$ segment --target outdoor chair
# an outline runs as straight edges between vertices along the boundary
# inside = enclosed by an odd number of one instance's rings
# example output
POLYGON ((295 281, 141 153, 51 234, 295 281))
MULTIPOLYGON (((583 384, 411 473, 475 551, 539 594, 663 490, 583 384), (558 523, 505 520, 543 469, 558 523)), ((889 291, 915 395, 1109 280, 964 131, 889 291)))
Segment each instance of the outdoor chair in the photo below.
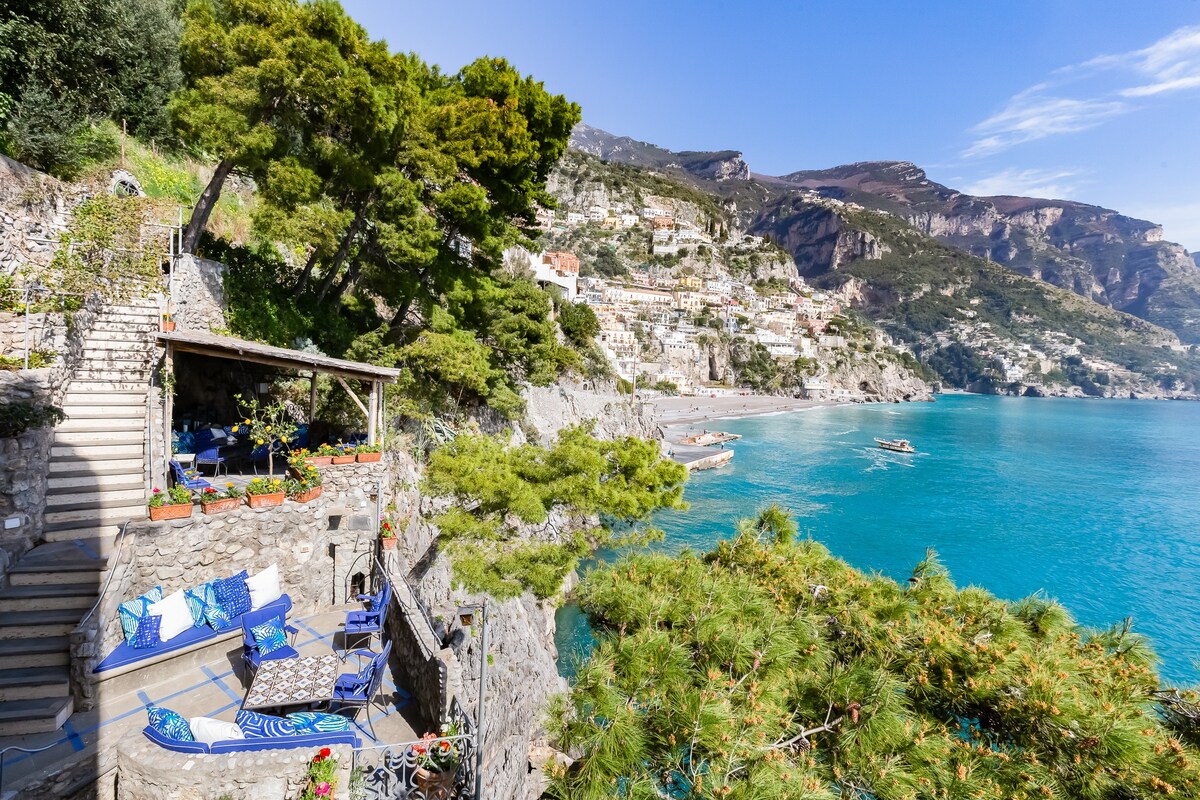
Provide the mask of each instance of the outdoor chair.
MULTIPOLYGON (((197 450, 195 461, 197 468, 203 465, 213 466, 213 477, 218 476, 221 468, 225 463, 227 459, 220 454, 220 445, 214 443, 212 432, 207 429, 196 432, 194 439, 197 450)), ((226 465, 226 474, 229 469, 226 465)))
MULTIPOLYGON (((371 705, 376 701, 386 671, 391 650, 391 642, 387 642, 379 654, 375 654, 368 650, 355 651, 354 656, 370 656, 370 661, 356 673, 344 673, 338 676, 334 689, 334 696, 330 707, 339 713, 344 709, 353 710, 349 718, 357 724, 358 709, 366 707, 367 711, 367 721, 373 738, 379 740, 373 729, 371 717, 371 705)), ((386 715, 389 711, 388 707, 381 701, 377 703, 381 711, 386 715)))
POLYGON ((172 460, 169 462, 175 476, 176 484, 184 487, 190 490, 203 490, 212 487, 210 483, 199 475, 199 471, 186 469, 177 460, 172 460))
POLYGON ((261 654, 251 630, 255 626, 281 616, 278 608, 267 608, 242 614, 241 623, 243 634, 243 657, 250 675, 254 674, 263 661, 279 660, 298 657, 299 653, 292 645, 298 632, 297 628, 285 622, 284 629, 289 638, 289 644, 283 647, 266 654, 261 654))
POLYGON ((344 644, 345 651, 349 651, 352 637, 357 639, 366 636, 369 644, 374 636, 378 635, 381 642, 387 614, 392 598, 392 589, 389 581, 384 580, 380 591, 374 595, 358 595, 357 599, 367 604, 366 610, 348 612, 345 625, 344 644))

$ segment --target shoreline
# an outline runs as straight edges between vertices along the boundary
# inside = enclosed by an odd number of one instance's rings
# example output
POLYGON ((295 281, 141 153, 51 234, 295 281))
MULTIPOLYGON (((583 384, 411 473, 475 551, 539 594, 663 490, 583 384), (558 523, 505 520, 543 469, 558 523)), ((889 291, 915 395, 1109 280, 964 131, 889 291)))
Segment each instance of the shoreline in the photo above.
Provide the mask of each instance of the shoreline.
POLYGON ((831 407, 848 404, 843 401, 813 400, 762 395, 741 395, 722 397, 660 397, 652 400, 654 423, 665 430, 680 428, 714 421, 783 414, 821 407, 831 407))

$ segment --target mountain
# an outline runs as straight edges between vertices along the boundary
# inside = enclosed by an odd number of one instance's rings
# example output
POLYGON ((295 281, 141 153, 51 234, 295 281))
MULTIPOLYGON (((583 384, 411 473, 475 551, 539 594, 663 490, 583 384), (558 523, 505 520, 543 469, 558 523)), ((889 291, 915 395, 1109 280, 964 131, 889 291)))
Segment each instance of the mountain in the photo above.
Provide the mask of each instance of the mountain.
POLYGON ((691 151, 675 152, 627 137, 620 137, 581 123, 572 131, 569 147, 601 159, 653 170, 681 173, 695 177, 720 181, 731 180, 744 180, 750 177, 749 166, 741 159, 741 152, 732 150, 695 152, 691 151))

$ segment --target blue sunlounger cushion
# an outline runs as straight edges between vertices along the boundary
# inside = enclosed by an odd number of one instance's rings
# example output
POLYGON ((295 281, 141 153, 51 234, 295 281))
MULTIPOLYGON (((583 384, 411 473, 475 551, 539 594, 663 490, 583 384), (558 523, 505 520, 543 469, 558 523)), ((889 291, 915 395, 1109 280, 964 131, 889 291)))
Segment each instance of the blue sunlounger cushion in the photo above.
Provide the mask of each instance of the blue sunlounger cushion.
POLYGON ((132 649, 143 649, 155 647, 161 642, 160 633, 162 616, 158 615, 149 615, 141 618, 138 622, 138 626, 134 636, 128 643, 132 649))
POLYGON ((214 742, 211 746, 198 742, 183 742, 165 737, 149 726, 143 728, 143 735, 152 742, 166 750, 182 753, 208 753, 259 752, 267 750, 304 748, 311 749, 344 744, 357 749, 361 746, 361 741, 353 729, 339 732, 324 732, 320 733, 298 732, 293 735, 273 738, 233 739, 214 742))
POLYGON ((159 602, 163 599, 161 586, 157 586, 148 592, 134 599, 121 603, 118 609, 126 641, 132 640, 137 631, 139 619, 147 615, 149 606, 154 603, 159 602))
POLYGON ((258 625, 252 626, 250 630, 260 655, 266 655, 281 649, 287 646, 286 635, 283 629, 284 621, 279 616, 258 625))
POLYGON ((216 581, 214 586, 217 602, 231 618, 239 616, 251 610, 251 600, 246 581, 248 573, 244 570, 226 579, 216 581))
POLYGON ((195 741, 189 725, 186 719, 174 711, 156 706, 150 704, 147 708, 150 727, 165 737, 176 741, 187 742, 195 741))
POLYGON ((296 733, 323 732, 336 732, 350 730, 350 719, 343 715, 318 712, 294 712, 286 717, 294 723, 296 733))
POLYGON ((256 738, 290 736, 296 734, 295 725, 290 719, 261 714, 253 711, 239 710, 236 716, 236 721, 247 739, 256 738))

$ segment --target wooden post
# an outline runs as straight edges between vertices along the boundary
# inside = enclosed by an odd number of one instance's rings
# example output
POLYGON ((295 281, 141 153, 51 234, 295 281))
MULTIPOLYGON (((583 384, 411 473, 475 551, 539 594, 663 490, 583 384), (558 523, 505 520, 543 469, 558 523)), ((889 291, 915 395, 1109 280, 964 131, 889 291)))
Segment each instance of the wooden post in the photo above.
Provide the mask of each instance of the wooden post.
POLYGON ((315 370, 311 373, 310 380, 310 395, 308 413, 308 423, 310 427, 310 436, 311 434, 311 427, 314 423, 317 404, 317 394, 318 390, 317 381, 317 373, 315 370))
POLYGON ((372 381, 370 391, 368 405, 369 409, 368 416, 368 445, 376 445, 378 412, 379 406, 379 381, 372 381))
POLYGON ((165 346, 164 361, 160 380, 163 396, 163 415, 162 422, 164 441, 164 450, 163 457, 159 459, 160 463, 151 465, 150 475, 152 483, 161 481, 165 492, 166 475, 168 470, 168 462, 172 457, 171 448, 173 425, 174 385, 174 350, 171 341, 166 341, 165 346))

